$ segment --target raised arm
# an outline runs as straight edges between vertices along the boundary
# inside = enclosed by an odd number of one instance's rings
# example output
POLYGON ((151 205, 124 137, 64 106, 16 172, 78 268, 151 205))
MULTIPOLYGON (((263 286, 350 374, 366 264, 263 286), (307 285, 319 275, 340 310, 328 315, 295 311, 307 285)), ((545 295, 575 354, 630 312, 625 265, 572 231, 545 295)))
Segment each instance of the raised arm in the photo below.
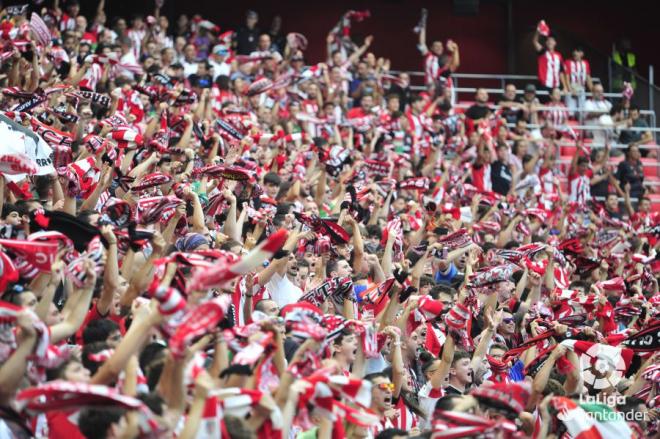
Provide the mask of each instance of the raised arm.
POLYGON ((18 347, 5 362, 0 368, 0 405, 5 406, 14 401, 15 394, 22 382, 27 368, 27 363, 28 357, 32 352, 37 340, 36 330, 34 328, 33 317, 28 311, 24 310, 17 315, 17 325, 19 329, 18 338, 18 347))
POLYGON ((82 287, 74 289, 74 294, 68 298, 67 302, 72 301, 74 304, 70 311, 63 321, 50 327, 51 336, 50 343, 56 344, 75 334, 82 324, 89 309, 96 280, 96 274, 94 270, 94 263, 88 259, 85 263, 85 280, 82 287))
POLYGON ((540 33, 536 30, 533 37, 533 45, 536 52, 539 52, 543 50, 543 47, 540 42, 540 33))

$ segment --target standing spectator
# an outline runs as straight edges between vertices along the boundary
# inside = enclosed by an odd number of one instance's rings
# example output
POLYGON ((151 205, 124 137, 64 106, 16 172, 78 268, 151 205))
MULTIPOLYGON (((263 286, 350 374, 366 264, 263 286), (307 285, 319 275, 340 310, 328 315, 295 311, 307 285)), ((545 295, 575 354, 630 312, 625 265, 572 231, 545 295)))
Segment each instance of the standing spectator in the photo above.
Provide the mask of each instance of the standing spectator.
POLYGON ((629 82, 634 90, 636 87, 636 74, 635 70, 636 66, 636 56, 631 47, 631 42, 629 38, 623 38, 613 46, 612 59, 614 64, 613 75, 613 82, 612 86, 614 90, 622 90, 623 88, 624 82, 629 82))
POLYGON ((571 164, 568 178, 569 184, 569 201, 577 203, 583 206, 589 201, 591 200, 590 185, 590 181, 593 174, 589 167, 589 158, 581 155, 578 150, 573 157, 571 164))
POLYGON ((593 87, 590 66, 589 62, 584 57, 584 53, 581 47, 575 47, 572 52, 572 59, 564 61, 564 70, 566 77, 566 84, 569 88, 565 90, 566 98, 566 103, 572 116, 578 108, 583 109, 586 95, 585 90, 591 91, 593 87))
POLYGON ((612 108, 612 104, 604 98, 604 90, 602 84, 598 83, 593 86, 592 98, 587 100, 585 104, 585 124, 592 126, 599 126, 603 129, 596 129, 589 131, 598 147, 602 147, 609 141, 609 134, 608 130, 612 130, 613 122, 609 113, 612 108))
POLYGON ((389 94, 396 94, 399 98, 399 111, 403 112, 407 106, 411 103, 413 92, 410 86, 410 76, 406 72, 399 74, 399 81, 393 82, 389 90, 389 94))
POLYGON ((80 5, 79 0, 70 0, 66 1, 66 12, 63 13, 59 8, 59 0, 56 0, 53 9, 55 10, 55 14, 59 16, 59 28, 61 32, 74 30, 76 26, 76 19, 80 11, 80 5))
POLYGON ((245 25, 241 26, 236 32, 235 36, 234 45, 237 54, 242 55, 248 55, 257 49, 258 39, 261 32, 256 26, 258 22, 258 15, 255 11, 249 10, 246 14, 246 18, 245 25))
POLYGON ((523 105, 520 98, 517 95, 517 90, 515 85, 510 83, 505 86, 504 92, 500 98, 496 102, 502 109, 501 115, 506 119, 507 123, 514 124, 523 114, 523 105))
POLYGON ((533 38, 533 44, 537 54, 538 79, 542 89, 549 91, 553 88, 562 86, 564 90, 567 90, 566 80, 563 74, 563 60, 562 55, 556 50, 556 39, 552 36, 547 36, 543 46, 539 40, 541 36, 537 28, 533 38))
POLYGON ((606 197, 610 190, 610 185, 614 186, 616 182, 611 168, 608 164, 609 156, 609 147, 602 149, 593 149, 591 153, 591 163, 592 176, 590 182, 590 189, 592 197, 606 197))
POLYGON ((131 27, 128 31, 127 35, 131 39, 133 51, 136 60, 140 58, 142 44, 144 39, 147 32, 145 23, 143 19, 142 15, 136 14, 133 18, 131 23, 131 27))
POLYGON ((451 79, 451 73, 455 72, 460 65, 460 58, 458 45, 451 40, 447 40, 447 48, 449 54, 444 53, 443 43, 440 41, 434 41, 431 45, 430 50, 427 46, 426 37, 426 26, 420 28, 418 48, 424 58, 424 64, 425 82, 427 85, 432 84, 437 84, 436 87, 453 89, 453 85, 451 79))
POLYGON ((621 188, 627 187, 625 186, 630 184, 630 190, 629 192, 631 197, 639 199, 646 193, 643 184, 644 179, 643 166, 640 151, 638 146, 632 144, 626 149, 625 160, 618 164, 617 177, 621 188))
POLYGON ((277 15, 273 17, 270 29, 268 33, 271 39, 272 43, 273 50, 277 51, 283 55, 286 44, 286 39, 284 34, 282 31, 282 19, 280 15, 277 15))
POLYGON ((652 133, 648 129, 649 127, 647 123, 640 115, 639 107, 633 105, 630 108, 629 113, 629 117, 626 121, 626 126, 629 128, 634 128, 634 130, 630 130, 624 129, 619 136, 619 142, 625 144, 643 145, 652 141, 653 139, 652 133))
POLYGON ((509 158, 510 154, 508 145, 505 143, 499 143, 496 148, 497 160, 491 164, 491 170, 492 190, 500 195, 507 196, 511 190, 513 178, 510 165, 509 164, 509 158))

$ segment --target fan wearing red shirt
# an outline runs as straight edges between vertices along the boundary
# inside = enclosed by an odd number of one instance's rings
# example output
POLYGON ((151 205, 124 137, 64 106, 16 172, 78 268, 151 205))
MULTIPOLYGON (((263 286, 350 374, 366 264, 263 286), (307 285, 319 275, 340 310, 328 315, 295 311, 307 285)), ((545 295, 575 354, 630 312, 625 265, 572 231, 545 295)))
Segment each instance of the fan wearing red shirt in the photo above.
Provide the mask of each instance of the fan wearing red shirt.
POLYGON ((564 71, 568 88, 566 95, 566 103, 572 113, 578 108, 582 107, 586 98, 585 90, 591 91, 593 86, 589 62, 584 58, 584 53, 581 47, 575 47, 572 53, 572 59, 564 61, 564 71))
POLYGON ((578 203, 579 205, 583 205, 591 199, 590 188, 590 180, 593 174, 589 166, 589 157, 580 156, 577 152, 573 158, 570 169, 569 176, 569 201, 578 203))
POLYGON ((483 139, 481 139, 479 143, 479 150, 475 161, 472 166, 472 184, 481 192, 488 192, 492 191, 491 168, 491 152, 483 139))
POLYGON ((455 72, 460 65, 460 58, 458 45, 451 40, 448 40, 447 45, 448 54, 444 53, 443 43, 440 41, 434 41, 429 49, 426 43, 426 28, 422 27, 419 33, 419 39, 418 48, 424 58, 424 65, 425 83, 428 85, 439 81, 442 88, 447 88, 452 89, 451 73, 455 72))
POLYGON ((555 50, 556 46, 556 40, 551 36, 547 37, 543 46, 540 42, 540 34, 537 30, 534 35, 533 40, 533 44, 535 49, 538 54, 537 59, 538 75, 538 79, 542 88, 549 91, 554 88, 562 87, 564 90, 568 90, 564 73, 563 58, 561 54, 555 50))

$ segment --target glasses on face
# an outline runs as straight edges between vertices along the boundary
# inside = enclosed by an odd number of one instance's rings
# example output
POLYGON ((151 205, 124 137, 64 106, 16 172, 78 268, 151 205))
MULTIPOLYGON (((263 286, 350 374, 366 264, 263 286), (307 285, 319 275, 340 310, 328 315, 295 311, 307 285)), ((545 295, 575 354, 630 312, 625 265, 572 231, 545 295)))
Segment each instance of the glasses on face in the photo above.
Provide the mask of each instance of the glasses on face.
POLYGON ((514 322, 514 319, 512 318, 503 318, 503 323, 509 324, 514 322))
POLYGON ((377 385, 378 388, 385 391, 392 392, 394 391, 394 384, 392 383, 382 383, 377 385))

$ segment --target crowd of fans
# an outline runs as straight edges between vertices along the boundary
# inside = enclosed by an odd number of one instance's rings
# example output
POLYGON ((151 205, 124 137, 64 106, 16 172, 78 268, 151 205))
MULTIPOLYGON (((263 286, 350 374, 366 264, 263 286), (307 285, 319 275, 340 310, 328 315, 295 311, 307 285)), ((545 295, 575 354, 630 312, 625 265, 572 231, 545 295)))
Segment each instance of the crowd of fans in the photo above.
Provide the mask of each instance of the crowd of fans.
POLYGON ((392 62, 369 51, 373 36, 358 44, 351 39, 351 25, 369 18, 369 11, 347 11, 327 36, 327 61, 308 66, 305 35, 283 32, 279 17, 265 33, 256 12, 248 11, 244 25, 230 31, 198 16, 181 16, 171 25, 157 1, 152 15, 108 20, 101 0, 93 18, 80 15, 78 0, 9 6, 2 11, 0 127, 0 437, 99 438, 172 437, 184 438, 651 437, 657 433, 660 335, 657 250, 658 224, 644 185, 640 146, 652 141, 639 114, 626 87, 622 102, 604 102, 602 84, 594 83, 579 48, 565 63, 545 22, 540 22, 533 43, 539 54, 539 83, 525 87, 522 99, 510 83, 494 106, 482 88, 467 109, 458 105, 451 74, 461 67, 458 43, 427 42, 427 34, 438 34, 423 11, 416 28, 425 90, 413 93, 408 73, 391 74, 392 62), (610 167, 611 142, 629 144, 617 169, 610 167), (581 136, 569 128, 587 110, 582 123, 601 126, 581 136), (564 144, 573 146, 570 165, 556 161, 564 144))

